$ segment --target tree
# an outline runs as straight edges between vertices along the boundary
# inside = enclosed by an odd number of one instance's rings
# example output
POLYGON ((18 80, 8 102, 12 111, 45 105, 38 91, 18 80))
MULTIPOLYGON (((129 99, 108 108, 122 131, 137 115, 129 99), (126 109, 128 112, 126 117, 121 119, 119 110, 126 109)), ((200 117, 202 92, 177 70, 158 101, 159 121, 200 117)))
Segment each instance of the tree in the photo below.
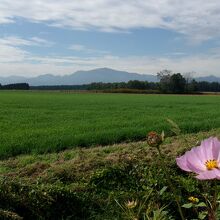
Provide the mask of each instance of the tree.
POLYGON ((157 73, 157 76, 160 81, 159 86, 160 84, 160 91, 163 93, 184 93, 186 88, 186 79, 179 73, 172 73, 172 71, 168 70, 164 70, 157 73))
POLYGON ((179 73, 175 73, 177 74, 173 74, 170 78, 170 91, 173 93, 184 93, 185 91, 186 81, 184 77, 179 73))
POLYGON ((157 73, 157 78, 159 79, 160 83, 160 88, 161 92, 165 93, 169 93, 170 91, 170 81, 172 73, 172 71, 168 70, 164 69, 166 70, 163 70, 157 73))
POLYGON ((192 90, 192 84, 191 86, 193 79, 194 81, 193 77, 195 74, 195 72, 193 71, 191 72, 187 72, 183 73, 183 77, 184 77, 186 81, 185 92, 189 93, 193 91, 195 90, 192 90))

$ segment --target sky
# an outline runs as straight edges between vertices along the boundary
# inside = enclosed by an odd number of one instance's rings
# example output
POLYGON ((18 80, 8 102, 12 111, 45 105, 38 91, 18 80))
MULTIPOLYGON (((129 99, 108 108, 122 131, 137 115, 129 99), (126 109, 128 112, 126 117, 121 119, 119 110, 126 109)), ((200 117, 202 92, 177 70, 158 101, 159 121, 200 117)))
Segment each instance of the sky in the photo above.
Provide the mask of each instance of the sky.
POLYGON ((194 77, 210 75, 220 76, 220 0, 205 0, 126 0, 13 0, 0 0, 0 76, 16 75, 29 77, 45 74, 63 75, 70 74, 78 70, 87 70, 105 67, 144 74, 155 74, 164 69, 182 73, 191 72, 194 77))

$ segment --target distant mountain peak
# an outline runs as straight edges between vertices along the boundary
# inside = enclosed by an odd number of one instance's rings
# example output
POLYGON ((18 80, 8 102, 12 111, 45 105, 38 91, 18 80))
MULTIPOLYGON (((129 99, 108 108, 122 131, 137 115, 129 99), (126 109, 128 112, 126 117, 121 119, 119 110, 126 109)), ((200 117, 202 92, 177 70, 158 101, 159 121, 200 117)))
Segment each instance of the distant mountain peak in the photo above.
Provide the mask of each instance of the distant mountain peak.
POLYGON ((104 68, 100 68, 84 71, 77 71, 74 73, 69 75, 59 76, 51 74, 46 74, 35 77, 28 78, 22 77, 14 77, 16 76, 8 77, 0 77, 0 83, 3 84, 17 83, 26 82, 30 84, 31 86, 48 85, 77 85, 88 84, 94 82, 102 82, 107 83, 107 82, 111 83, 116 82, 127 82, 130 80, 150 81, 154 82, 158 80, 157 79, 156 76, 152 75, 147 75, 135 73, 131 73, 124 71, 120 71, 112 69, 107 67, 102 67, 104 68))
POLYGON ((105 67, 101 67, 103 68, 98 68, 91 70, 94 71, 117 71, 111 68, 105 67))
POLYGON ((214 76, 215 75, 210 75, 208 76, 198 77, 197 76, 196 81, 201 82, 201 81, 214 82, 219 82, 220 84, 220 77, 214 76))

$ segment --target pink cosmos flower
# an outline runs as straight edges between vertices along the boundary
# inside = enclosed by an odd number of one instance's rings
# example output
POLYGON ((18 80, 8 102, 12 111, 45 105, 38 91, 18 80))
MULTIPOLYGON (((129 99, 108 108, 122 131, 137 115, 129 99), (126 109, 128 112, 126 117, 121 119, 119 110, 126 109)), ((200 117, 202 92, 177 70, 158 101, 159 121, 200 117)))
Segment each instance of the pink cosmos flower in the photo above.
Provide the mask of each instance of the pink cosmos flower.
POLYGON ((196 178, 201 180, 214 179, 220 179, 220 142, 217 138, 213 137, 211 137, 201 142, 201 145, 193 148, 189 151, 188 151, 182 156, 178 158, 176 158, 177 165, 183 170, 188 172, 192 172, 196 174, 197 174, 196 178))

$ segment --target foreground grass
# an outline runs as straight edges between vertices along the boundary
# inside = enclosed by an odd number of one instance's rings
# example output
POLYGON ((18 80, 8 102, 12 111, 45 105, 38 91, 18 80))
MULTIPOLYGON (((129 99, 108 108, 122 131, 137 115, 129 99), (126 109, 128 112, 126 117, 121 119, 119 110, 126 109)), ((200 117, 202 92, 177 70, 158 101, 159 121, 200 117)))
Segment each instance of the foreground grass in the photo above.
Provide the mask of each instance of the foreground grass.
POLYGON ((169 126, 165 119, 169 118, 177 122, 181 129, 185 133, 189 133, 208 130, 220 127, 220 114, 219 110, 220 100, 220 96, 189 96, 167 95, 149 95, 115 94, 68 94, 56 92, 8 92, 0 91, 0 158, 4 158, 26 153, 36 153, 55 152, 69 148, 80 146, 86 147, 111 144, 127 141, 135 141, 143 139, 148 131, 153 130, 159 131, 163 130, 167 131, 169 126))
MULTIPOLYGON (((169 188, 161 195, 160 193, 164 186, 167 186, 167 181, 162 171, 169 172, 174 182, 179 186, 178 190, 181 197, 182 204, 187 201, 188 196, 198 195, 200 186, 198 181, 178 169, 175 163, 175 157, 181 154, 192 147, 198 145, 201 140, 210 136, 216 136, 220 139, 220 129, 216 129, 209 132, 201 132, 193 135, 189 134, 176 137, 168 138, 162 148, 167 157, 166 163, 167 167, 161 167, 155 149, 149 148, 145 141, 121 144, 109 146, 84 149, 79 148, 56 153, 40 155, 36 154, 17 156, 0 162, 0 208, 17 214, 25 219, 127 219, 117 204, 116 200, 123 204, 128 200, 135 199, 139 201, 143 201, 145 196, 150 194, 149 199, 144 205, 145 210, 150 210, 149 213, 153 210, 168 204, 167 209, 174 219, 179 219, 176 207, 169 188)), ((189 214, 185 213, 189 219, 193 218, 193 212, 189 214)))

